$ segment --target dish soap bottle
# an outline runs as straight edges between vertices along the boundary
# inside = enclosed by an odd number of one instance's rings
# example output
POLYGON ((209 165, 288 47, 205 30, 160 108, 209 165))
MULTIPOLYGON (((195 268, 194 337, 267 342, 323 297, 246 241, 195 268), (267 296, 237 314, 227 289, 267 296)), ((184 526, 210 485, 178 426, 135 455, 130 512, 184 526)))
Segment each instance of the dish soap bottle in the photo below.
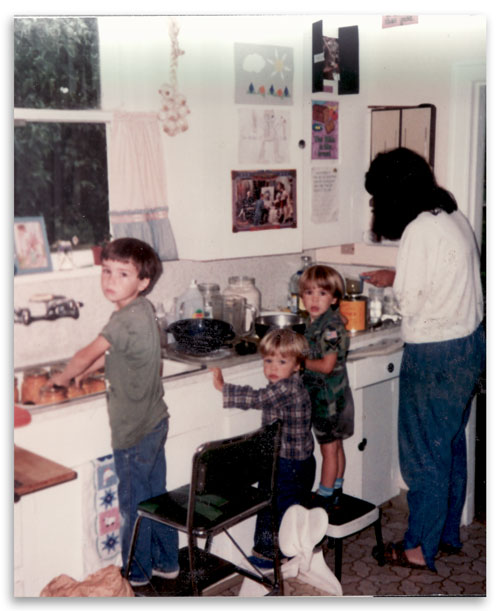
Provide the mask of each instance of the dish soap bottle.
POLYGON ((176 310, 176 319, 204 318, 204 306, 203 297, 198 287, 196 280, 192 280, 187 290, 178 298, 176 310))
POLYGON ((305 255, 301 256, 302 268, 300 269, 292 275, 289 282, 288 299, 288 306, 291 313, 298 314, 305 309, 301 301, 299 294, 299 284, 300 278, 305 269, 311 265, 312 259, 310 256, 305 255))

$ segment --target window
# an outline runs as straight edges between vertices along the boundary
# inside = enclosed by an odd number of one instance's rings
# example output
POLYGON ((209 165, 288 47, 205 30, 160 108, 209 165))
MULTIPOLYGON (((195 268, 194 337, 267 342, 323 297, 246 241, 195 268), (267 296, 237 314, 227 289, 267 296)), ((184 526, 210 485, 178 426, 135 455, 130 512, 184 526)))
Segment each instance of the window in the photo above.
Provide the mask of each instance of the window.
POLYGON ((101 242, 109 233, 106 134, 106 118, 100 111, 100 93, 98 27, 96 18, 43 17, 39 18, 16 18, 14 22, 14 97, 15 113, 14 148, 14 216, 44 216, 49 242, 53 248, 58 240, 72 240, 76 235, 80 246, 88 246, 101 242))

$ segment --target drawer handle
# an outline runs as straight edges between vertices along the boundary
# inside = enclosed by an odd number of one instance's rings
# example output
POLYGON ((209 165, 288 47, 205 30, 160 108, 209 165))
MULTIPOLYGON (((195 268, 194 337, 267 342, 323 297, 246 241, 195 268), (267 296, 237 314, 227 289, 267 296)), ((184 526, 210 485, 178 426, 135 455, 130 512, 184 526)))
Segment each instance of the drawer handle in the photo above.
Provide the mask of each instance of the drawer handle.
POLYGON ((387 369, 389 373, 392 373, 394 370, 394 365, 392 362, 388 364, 387 369))
POLYGON ((367 444, 367 439, 365 438, 363 438, 362 442, 359 443, 358 446, 359 451, 363 452, 367 444))

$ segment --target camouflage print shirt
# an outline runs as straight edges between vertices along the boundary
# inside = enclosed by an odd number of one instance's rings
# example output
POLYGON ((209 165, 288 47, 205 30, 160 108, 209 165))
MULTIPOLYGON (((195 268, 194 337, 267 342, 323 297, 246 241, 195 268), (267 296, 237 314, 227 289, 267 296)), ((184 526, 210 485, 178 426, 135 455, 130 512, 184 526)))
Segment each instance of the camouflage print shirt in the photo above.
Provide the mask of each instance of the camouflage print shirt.
POLYGON ((303 373, 304 384, 310 394, 313 411, 313 419, 330 417, 341 412, 345 405, 345 390, 348 383, 346 364, 346 360, 349 343, 349 337, 339 312, 331 308, 314 321, 308 320, 305 336, 309 344, 309 359, 320 359, 331 353, 337 353, 336 365, 330 374, 324 374, 306 369, 303 373))

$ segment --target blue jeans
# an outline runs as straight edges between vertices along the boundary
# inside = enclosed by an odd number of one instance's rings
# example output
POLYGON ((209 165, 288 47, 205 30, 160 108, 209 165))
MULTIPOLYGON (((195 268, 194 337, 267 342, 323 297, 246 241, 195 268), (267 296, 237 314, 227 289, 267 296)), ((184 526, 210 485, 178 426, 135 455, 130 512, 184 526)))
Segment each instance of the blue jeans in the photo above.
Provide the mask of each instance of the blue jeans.
POLYGON ((407 497, 409 512, 408 529, 404 538, 405 550, 421 545, 426 564, 435 570, 434 559, 441 541, 460 548, 460 520, 465 501, 467 478, 467 463, 465 430, 470 412, 470 405, 479 376, 484 368, 485 340, 483 327, 481 325, 474 333, 464 338, 441 342, 405 345, 400 376, 399 420, 398 424, 400 465, 402 475, 409 489, 407 497))
MULTIPOLYGON (((125 449, 114 450, 115 467, 119 480, 118 491, 121 519, 121 542, 123 567, 126 567, 133 529, 137 513, 136 508, 139 503, 149 498, 166 492, 166 471, 165 446, 168 430, 168 418, 165 418, 135 446, 125 449)), ((175 571, 178 567, 178 531, 172 528, 146 519, 141 522, 135 550, 135 557, 143 568, 145 576, 135 559, 132 564, 129 579, 135 581, 143 581, 151 577, 153 568, 166 572, 175 571)))
MULTIPOLYGON (((305 460, 296 460, 279 458, 276 491, 277 525, 278 529, 283 516, 289 507, 295 504, 305 505, 310 499, 311 490, 314 483, 316 463, 313 455, 305 460)), ((272 558, 274 554, 272 528, 271 511, 269 507, 258 513, 254 539, 254 549, 262 555, 272 558)))

